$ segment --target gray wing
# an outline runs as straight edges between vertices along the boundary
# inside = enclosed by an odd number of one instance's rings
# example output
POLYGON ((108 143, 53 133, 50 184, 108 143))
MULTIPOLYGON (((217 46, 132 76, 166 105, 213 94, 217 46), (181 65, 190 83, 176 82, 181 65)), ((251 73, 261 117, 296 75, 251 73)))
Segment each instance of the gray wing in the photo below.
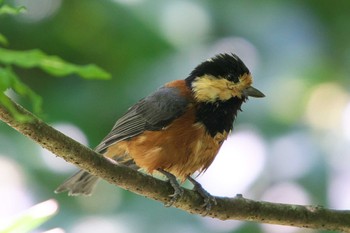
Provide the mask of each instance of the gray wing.
POLYGON ((110 146, 120 141, 128 139, 140 134, 147 130, 159 130, 167 126, 175 119, 182 115, 185 111, 189 101, 183 96, 181 96, 178 89, 170 87, 162 87, 154 93, 146 97, 130 108, 128 110, 115 124, 111 131, 95 149, 96 152, 102 153, 110 146))

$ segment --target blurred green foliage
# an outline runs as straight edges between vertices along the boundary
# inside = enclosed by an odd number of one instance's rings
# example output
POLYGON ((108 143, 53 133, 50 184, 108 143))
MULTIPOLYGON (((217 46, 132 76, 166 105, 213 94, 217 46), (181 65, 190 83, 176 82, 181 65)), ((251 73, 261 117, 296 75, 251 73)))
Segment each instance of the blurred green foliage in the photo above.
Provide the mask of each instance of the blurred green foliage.
MULTIPOLYGON (((16 51, 3 48, 0 48, 0 95, 0 103, 7 107, 16 118, 21 121, 31 120, 16 112, 15 108, 11 104, 3 95, 3 92, 10 88, 21 96, 27 96, 32 104, 34 113, 38 114, 41 113, 41 108, 42 102, 41 97, 34 92, 31 88, 23 83, 12 69, 13 65, 23 68, 33 68, 37 67, 54 76, 66 76, 72 74, 76 74, 84 78, 89 79, 93 78, 98 79, 109 79, 111 75, 94 65, 79 66, 66 62, 62 59, 56 56, 49 56, 37 49, 26 51, 16 51)), ((25 7, 12 7, 8 5, 0 5, 0 15, 16 15, 24 11, 25 7)), ((3 45, 7 45, 8 41, 5 36, 1 34, 0 39, 3 45)))
MULTIPOLYGON (((335 127, 331 124, 320 129, 309 122, 311 106, 319 106, 332 116, 338 112, 333 107, 342 99, 349 102, 350 26, 349 1, 338 1, 331 4, 325 1, 227 1, 197 1, 87 0, 83 1, 35 0, 14 2, 5 0, 6 5, 25 5, 27 12, 14 16, 7 14, 0 16, 0 44, 5 48, 1 48, 0 63, 1 92, 11 85, 14 90, 35 99, 36 93, 41 96, 46 121, 53 124, 71 124, 83 131, 90 146, 94 147, 108 132, 116 120, 128 107, 167 81, 186 77, 194 66, 216 53, 225 51, 238 53, 250 68, 255 78, 255 86, 268 96, 262 101, 251 100, 243 106, 244 112, 240 113, 233 133, 252 128, 262 139, 267 151, 263 171, 247 189, 237 191, 256 199, 265 199, 264 195, 278 184, 288 182, 303 188, 311 203, 334 207, 332 203, 333 178, 339 173, 334 164, 336 155, 341 155, 337 161, 346 160, 348 140, 343 135, 344 125, 335 127), (321 103, 313 104, 315 94, 324 83, 336 85, 335 91, 341 95, 335 102, 327 103, 328 96, 321 99, 321 103), (111 74, 111 80, 87 80, 78 78, 80 72, 91 74, 103 78, 108 76, 91 66, 79 65, 79 72, 74 64, 85 64, 94 63, 111 74), (12 51, 23 51, 22 55, 33 56, 34 67, 17 63, 31 61, 17 56, 12 51), (292 170, 305 169, 292 177, 284 176, 283 169, 294 165, 292 170), (48 74, 66 75, 65 79, 46 78, 48 74), (46 54, 54 54, 72 63, 67 63, 46 54), (12 79, 15 74, 22 79, 12 79), (20 67, 33 67, 26 70, 20 67), (64 69, 57 71, 63 65, 64 69), (287 147, 292 140, 292 146, 287 147)), ((38 147, 0 122, 0 155, 15 161, 24 177, 27 196, 35 203, 51 198, 57 199, 60 205, 60 212, 55 218, 44 224, 44 228, 61 227, 70 232, 78 232, 79 227, 85 222, 111 224, 121 232, 271 232, 260 224, 214 221, 185 213, 172 208, 165 208, 159 203, 148 200, 104 183, 98 186, 96 194, 89 198, 74 198, 63 195, 54 195, 53 191, 71 172, 54 170, 44 158, 52 156, 43 154, 38 147)), ((31 105, 25 98, 8 93, 25 106, 31 105)), ((228 180, 244 179, 244 177, 234 176, 228 180)), ((305 229, 298 232, 310 232, 305 229)), ((320 114, 316 119, 324 117, 320 114)), ((341 117, 336 119, 341 123, 341 117)))

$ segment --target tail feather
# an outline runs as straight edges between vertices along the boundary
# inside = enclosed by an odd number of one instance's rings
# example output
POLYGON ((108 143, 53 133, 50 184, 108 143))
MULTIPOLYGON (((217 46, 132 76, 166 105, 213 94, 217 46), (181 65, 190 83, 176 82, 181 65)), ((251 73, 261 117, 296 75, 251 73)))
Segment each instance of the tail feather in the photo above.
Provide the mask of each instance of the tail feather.
MULTIPOLYGON (((55 193, 68 192, 69 197, 70 196, 74 196, 83 195, 87 196, 91 195, 99 179, 98 177, 94 176, 87 172, 83 170, 80 170, 61 184, 55 191, 55 193)), ((123 155, 125 156, 116 157, 115 162, 122 165, 127 166, 133 169, 138 170, 139 168, 135 163, 133 159, 132 160, 129 156, 123 155)))
POLYGON ((79 171, 69 178, 63 183, 55 190, 55 193, 59 193, 68 191, 68 195, 72 196, 83 195, 91 195, 99 179, 98 177, 94 176, 87 172, 82 170, 79 171))

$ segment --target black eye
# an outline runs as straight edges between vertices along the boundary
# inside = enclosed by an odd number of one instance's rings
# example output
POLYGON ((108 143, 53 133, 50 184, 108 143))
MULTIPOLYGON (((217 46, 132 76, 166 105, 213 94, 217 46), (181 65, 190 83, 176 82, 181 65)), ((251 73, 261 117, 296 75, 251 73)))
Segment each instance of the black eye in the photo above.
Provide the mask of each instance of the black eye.
POLYGON ((233 83, 238 83, 239 81, 238 77, 236 75, 230 74, 228 76, 228 80, 231 81, 235 82, 233 83))

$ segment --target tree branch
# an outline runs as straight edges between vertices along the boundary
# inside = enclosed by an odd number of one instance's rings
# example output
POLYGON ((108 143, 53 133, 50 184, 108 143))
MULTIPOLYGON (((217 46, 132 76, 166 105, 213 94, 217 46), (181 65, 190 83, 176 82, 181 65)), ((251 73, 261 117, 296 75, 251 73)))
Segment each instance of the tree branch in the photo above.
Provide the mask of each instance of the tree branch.
MULTIPOLYGON (((75 164, 79 167, 86 170, 92 174, 100 177, 113 184, 140 195, 165 203, 169 201, 169 195, 173 193, 173 190, 167 182, 156 179, 152 177, 122 166, 118 166, 112 163, 92 150, 82 145, 51 127, 19 105, 13 102, 13 104, 19 113, 23 114, 32 118, 32 122, 22 123, 15 120, 15 119, 5 107, 0 104, 0 119, 19 132, 68 162, 75 164)), ((320 206, 311 206, 293 205, 250 200, 238 195, 234 198, 216 197, 217 205, 214 205, 207 216, 223 220, 231 219, 238 220, 254 221, 262 223, 266 223, 293 226, 308 228, 332 230, 350 232, 350 211, 345 211, 326 209, 320 206)), ((203 203, 201 196, 195 192, 190 190, 185 190, 183 197, 177 202, 173 206, 193 214, 205 214, 205 210, 201 206, 203 203)))

